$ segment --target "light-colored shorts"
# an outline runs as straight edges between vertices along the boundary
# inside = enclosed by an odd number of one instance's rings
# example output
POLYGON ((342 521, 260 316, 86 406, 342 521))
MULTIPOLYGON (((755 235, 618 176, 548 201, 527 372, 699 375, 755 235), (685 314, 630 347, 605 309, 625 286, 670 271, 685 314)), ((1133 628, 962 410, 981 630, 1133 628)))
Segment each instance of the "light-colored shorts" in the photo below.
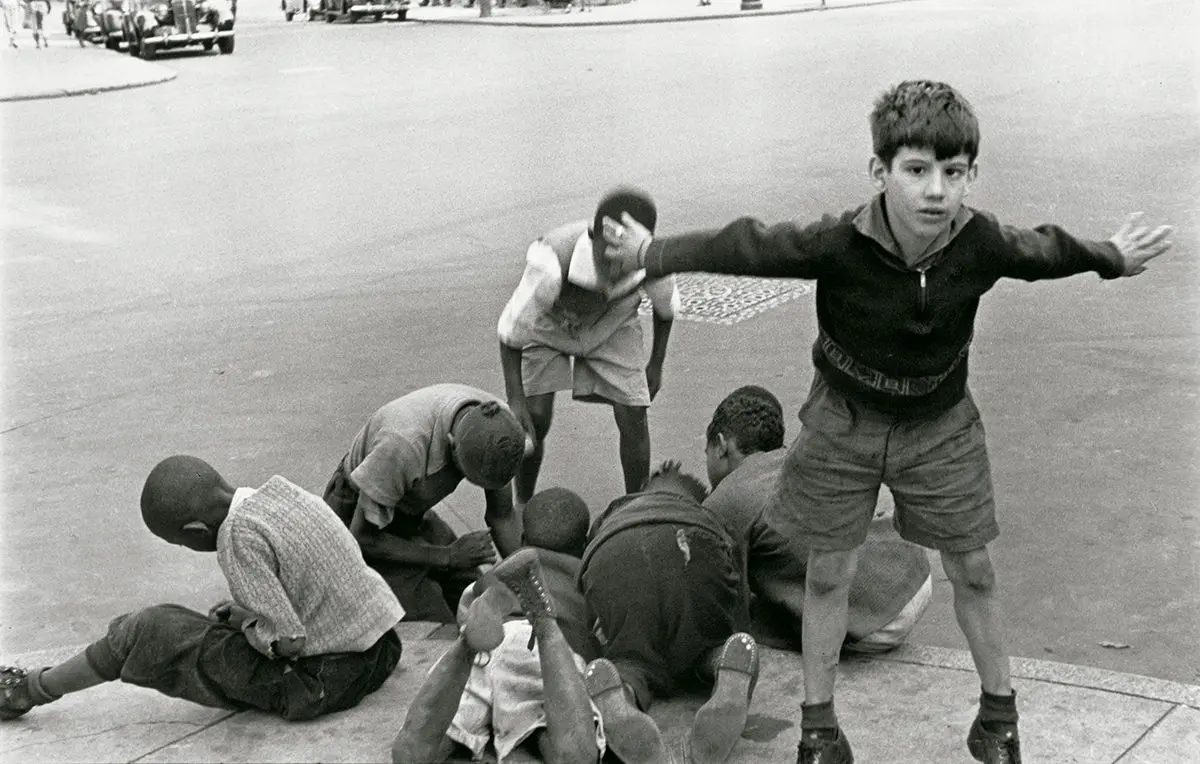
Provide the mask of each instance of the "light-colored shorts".
MULTIPOLYGON (((544 689, 537 643, 532 650, 527 649, 533 627, 524 619, 504 623, 504 640, 490 655, 490 660, 477 662, 473 665, 456 714, 447 733, 449 738, 469 749, 475 759, 480 759, 491 740, 500 763, 537 730, 547 726, 544 704, 544 689)), ((606 741, 601 717, 593 702, 598 757, 606 751, 606 741)), ((582 674, 586 666, 585 661, 577 654, 574 661, 582 674)))
POLYGON ((522 374, 526 396, 571 390, 574 398, 582 401, 612 403, 634 406, 649 406, 650 398, 645 369, 646 363, 641 323, 636 314, 612 333, 597 341, 584 336, 576 337, 564 332, 547 343, 529 344, 522 351, 522 374))
POLYGON ((915 626, 930 604, 932 596, 932 576, 928 576, 918 591, 893 620, 879 629, 857 640, 847 641, 844 646, 847 651, 865 654, 881 653, 894 649, 904 643, 915 626))
POLYGON ((815 550, 834 551, 855 549, 865 541, 881 485, 887 484, 895 500, 894 524, 901 538, 925 547, 951 553, 962 553, 984 547, 999 535, 983 423, 970 393, 948 410, 928 418, 906 419, 887 415, 856 403, 831 388, 818 371, 800 415, 802 427, 787 454, 775 498, 769 510, 772 522, 785 534, 793 535, 815 550))

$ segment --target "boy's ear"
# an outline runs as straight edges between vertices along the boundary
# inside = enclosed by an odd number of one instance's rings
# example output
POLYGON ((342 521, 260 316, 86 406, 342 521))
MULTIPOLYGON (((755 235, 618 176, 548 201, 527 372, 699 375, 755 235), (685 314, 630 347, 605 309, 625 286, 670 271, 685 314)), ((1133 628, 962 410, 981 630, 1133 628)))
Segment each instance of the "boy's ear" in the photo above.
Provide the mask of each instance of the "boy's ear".
POLYGON ((201 521, 192 521, 183 526, 181 530, 185 538, 193 539, 197 541, 208 541, 214 536, 213 532, 207 524, 201 521))
POLYGON ((868 172, 874 187, 880 192, 884 191, 889 170, 888 166, 876 155, 872 155, 869 161, 868 172))
POLYGON ((717 433, 716 439, 713 441, 713 445, 718 456, 723 458, 729 456, 730 444, 724 433, 717 433))
POLYGON ((971 186, 975 181, 977 179, 979 166, 977 162, 972 162, 968 170, 966 180, 966 185, 964 191, 964 196, 970 193, 971 186))

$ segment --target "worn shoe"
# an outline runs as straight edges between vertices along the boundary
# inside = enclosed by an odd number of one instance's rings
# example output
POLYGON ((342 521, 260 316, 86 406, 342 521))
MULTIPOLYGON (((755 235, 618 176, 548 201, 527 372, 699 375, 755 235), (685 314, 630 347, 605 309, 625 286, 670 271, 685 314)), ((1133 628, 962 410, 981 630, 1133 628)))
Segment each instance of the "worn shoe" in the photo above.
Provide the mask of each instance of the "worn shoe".
POLYGON ((527 618, 532 622, 537 616, 556 616, 553 601, 543 579, 541 565, 535 549, 524 548, 504 559, 493 568, 492 574, 516 595, 527 618))
POLYGON ((18 718, 28 712, 35 704, 30 693, 28 672, 21 668, 6 666, 0 666, 0 720, 6 721, 18 718))
POLYGON ((831 739, 822 737, 811 732, 803 733, 798 747, 797 764, 854 764, 854 758, 849 742, 839 728, 836 737, 831 739))
POLYGON ((989 764, 1021 764, 1019 736, 1015 724, 1003 734, 994 733, 983 727, 981 720, 978 716, 972 725, 967 738, 968 749, 975 760, 989 764))
POLYGON ((759 655, 756 643, 751 635, 740 632, 730 636, 723 645, 717 659, 715 669, 716 680, 711 697, 696 713, 689 738, 691 764, 720 764, 728 758, 745 727, 750 703, 759 672, 759 655))
POLYGON ((615 666, 611 661, 602 658, 590 662, 584 672, 585 686, 602 719, 609 750, 625 764, 665 764, 669 761, 659 728, 653 718, 639 709, 626 697, 624 685, 615 666))

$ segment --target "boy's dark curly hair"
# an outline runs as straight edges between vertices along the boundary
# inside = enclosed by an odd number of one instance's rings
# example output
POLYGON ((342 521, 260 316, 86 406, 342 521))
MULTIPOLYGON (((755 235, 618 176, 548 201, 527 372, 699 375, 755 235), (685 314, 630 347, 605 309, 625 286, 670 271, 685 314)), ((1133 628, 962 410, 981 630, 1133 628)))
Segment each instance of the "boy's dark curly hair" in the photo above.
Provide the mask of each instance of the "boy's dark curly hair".
POLYGON ((939 161, 965 153, 973 164, 978 154, 980 142, 979 125, 970 103, 947 83, 927 80, 912 80, 903 82, 884 92, 875 103, 870 119, 874 154, 889 167, 901 147, 932 150, 939 161))
POLYGON ((739 388, 731 393, 717 406, 706 432, 706 443, 711 444, 716 442, 718 434, 735 440, 739 449, 744 453, 771 451, 783 447, 785 429, 781 404, 775 396, 762 387, 751 385, 739 388))

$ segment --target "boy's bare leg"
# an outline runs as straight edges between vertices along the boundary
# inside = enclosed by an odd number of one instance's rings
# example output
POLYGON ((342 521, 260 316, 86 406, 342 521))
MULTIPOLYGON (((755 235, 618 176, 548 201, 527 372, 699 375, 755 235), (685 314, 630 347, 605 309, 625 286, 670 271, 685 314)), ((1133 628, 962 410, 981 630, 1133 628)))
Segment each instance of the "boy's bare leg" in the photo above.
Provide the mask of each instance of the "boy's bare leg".
POLYGON ((984 692, 996 695, 1012 695, 1012 688, 1003 625, 996 595, 995 576, 988 552, 986 547, 963 553, 942 552, 941 556, 944 570, 953 587, 955 611, 958 623, 968 643, 984 692))
POLYGON ((527 396, 526 403, 533 424, 536 443, 533 451, 525 456, 522 460, 514 481, 516 503, 523 506, 534 494, 544 455, 544 443, 552 422, 555 393, 527 396))
POLYGON ((89 688, 109 681, 102 677, 94 670, 85 653, 81 652, 61 663, 44 671, 40 676, 41 685, 49 695, 59 696, 89 688))
POLYGON ((802 660, 804 669, 805 705, 825 704, 832 700, 840 651, 848 625, 848 592, 857 566, 857 549, 846 551, 811 551, 808 558, 802 630, 803 645, 802 660))
POLYGON ((434 763, 446 761, 454 750, 455 744, 446 734, 458 709, 463 692, 469 679, 472 663, 476 654, 461 635, 433 666, 410 706, 403 725, 392 745, 392 761, 396 764, 434 763))
POLYGON ((649 475, 651 450, 648 424, 647 407, 613 404, 613 411, 619 434, 619 452, 624 477, 626 494, 641 491, 649 475))
POLYGON ((540 615, 533 620, 533 629, 538 648, 543 684, 547 727, 538 734, 537 743, 542 759, 549 764, 584 764, 597 761, 599 757, 596 741, 595 723, 590 700, 582 676, 575 662, 575 657, 555 618, 549 615, 540 615))

